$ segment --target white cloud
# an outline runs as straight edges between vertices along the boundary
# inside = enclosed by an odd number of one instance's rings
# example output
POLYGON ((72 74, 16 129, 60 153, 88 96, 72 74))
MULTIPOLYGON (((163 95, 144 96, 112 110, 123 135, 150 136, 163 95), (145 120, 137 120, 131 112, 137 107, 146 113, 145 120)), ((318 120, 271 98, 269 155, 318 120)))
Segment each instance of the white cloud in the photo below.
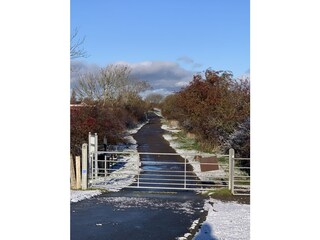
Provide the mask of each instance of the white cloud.
POLYGON ((190 83, 189 82, 180 81, 179 83, 178 81, 175 85, 175 86, 182 87, 186 86, 190 83))
MULTIPOLYGON (((132 76, 140 80, 147 81, 151 86, 153 91, 157 91, 162 94, 167 95, 172 92, 177 91, 182 87, 187 85, 193 78, 194 72, 187 70, 182 67, 177 63, 173 62, 161 61, 147 61, 143 62, 131 63, 122 61, 120 62, 116 62, 113 64, 118 64, 127 65, 132 68, 132 76)), ((71 87, 78 77, 82 74, 90 72, 95 72, 99 71, 100 67, 95 64, 90 64, 86 62, 80 61, 74 61, 70 64, 74 70, 71 74, 71 87)))
POLYGON ((80 75, 87 73, 91 73, 98 72, 100 68, 99 66, 95 64, 91 64, 83 61, 76 61, 76 60, 71 62, 71 66, 70 79, 71 83, 75 82, 79 76, 80 75))
POLYGON ((145 62, 134 63, 120 62, 115 63, 118 64, 124 64, 129 65, 132 69, 132 75, 137 78, 145 81, 149 82, 154 89, 164 89, 167 91, 175 91, 179 90, 179 87, 183 86, 191 81, 194 73, 185 69, 178 64, 174 62, 147 61, 145 62))
POLYGON ((160 94, 164 96, 167 96, 173 93, 172 91, 169 91, 165 89, 162 88, 160 89, 147 90, 143 92, 139 95, 142 95, 140 96, 144 98, 150 94, 160 94))

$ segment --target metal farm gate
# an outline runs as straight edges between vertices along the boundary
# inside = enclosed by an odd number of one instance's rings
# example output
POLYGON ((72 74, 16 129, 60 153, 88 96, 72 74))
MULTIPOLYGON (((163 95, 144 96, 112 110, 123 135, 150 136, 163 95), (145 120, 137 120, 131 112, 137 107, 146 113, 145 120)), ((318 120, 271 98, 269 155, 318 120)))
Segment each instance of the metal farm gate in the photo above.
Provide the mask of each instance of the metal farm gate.
MULTIPOLYGON (((192 170, 191 167, 186 158, 182 161, 172 161, 170 157, 180 155, 175 153, 159 153, 115 152, 107 152, 101 151, 91 155, 90 160, 92 169, 89 182, 91 183, 93 187, 103 187, 103 185, 114 185, 115 187, 140 188, 156 189, 187 190, 200 190, 204 188, 221 187, 226 187, 228 184, 228 178, 225 174, 217 176, 203 172, 192 170), (99 159, 95 158, 96 155, 103 156, 99 159), (200 179, 197 173, 201 175, 200 179)), ((218 165, 215 163, 208 163, 205 165, 218 165)))
POLYGON ((229 188, 234 195, 250 195, 250 158, 235 158, 233 149, 229 149, 229 155, 198 154, 159 153, 128 151, 98 151, 97 136, 89 133, 88 176, 88 185, 92 188, 104 188, 109 190, 125 188, 153 189, 176 190, 194 190, 198 191, 222 188, 229 188))

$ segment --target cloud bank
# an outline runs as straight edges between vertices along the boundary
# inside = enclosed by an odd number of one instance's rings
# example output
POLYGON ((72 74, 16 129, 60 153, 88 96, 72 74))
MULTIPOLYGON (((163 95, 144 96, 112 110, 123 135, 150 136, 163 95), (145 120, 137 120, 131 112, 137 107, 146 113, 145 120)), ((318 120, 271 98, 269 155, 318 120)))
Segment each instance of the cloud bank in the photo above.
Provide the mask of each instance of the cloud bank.
POLYGON ((194 73, 183 68, 178 64, 174 62, 162 62, 158 61, 154 62, 148 61, 149 62, 132 63, 122 62, 118 62, 118 64, 124 64, 129 65, 132 69, 132 76, 145 81, 149 82, 154 89, 163 89, 167 91, 175 91, 179 90, 182 86, 186 86, 192 79, 194 73))
POLYGON ((71 88, 72 88, 79 77, 80 76, 86 73, 93 73, 98 72, 100 68, 99 66, 95 64, 91 64, 83 61, 76 61, 76 60, 71 62, 70 81, 71 88))
MULTIPOLYGON (((148 93, 160 93, 166 95, 179 90, 182 87, 186 86, 192 80, 194 72, 187 70, 182 67, 177 63, 173 62, 161 61, 147 61, 143 62, 134 63, 124 62, 116 62, 113 64, 119 64, 128 65, 132 70, 131 75, 135 78, 148 82, 151 86, 152 90, 147 91, 144 95, 148 93)), ((95 72, 99 71, 100 66, 93 64, 89 64, 85 62, 77 61, 73 61, 70 67, 74 70, 71 73, 71 88, 75 82, 79 75, 83 74, 87 72, 95 72)))

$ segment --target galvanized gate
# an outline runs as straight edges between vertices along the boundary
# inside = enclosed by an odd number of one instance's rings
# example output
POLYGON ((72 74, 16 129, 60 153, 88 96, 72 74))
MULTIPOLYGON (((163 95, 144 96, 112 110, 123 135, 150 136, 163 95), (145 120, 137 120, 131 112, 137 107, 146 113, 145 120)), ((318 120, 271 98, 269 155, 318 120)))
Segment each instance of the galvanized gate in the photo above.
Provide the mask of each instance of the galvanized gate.
POLYGON ((229 149, 229 161, 230 165, 229 169, 230 183, 229 189, 230 189, 233 195, 250 195, 250 158, 237 158, 235 157, 235 153, 233 149, 229 149))
POLYGON ((94 188, 104 188, 111 191, 126 188, 154 189, 177 190, 203 190, 223 188, 229 188, 234 195, 250 195, 250 164, 243 164, 244 161, 249 163, 250 158, 235 158, 234 150, 230 148, 229 155, 200 154, 198 153, 191 154, 139 152, 135 151, 98 151, 98 142, 97 135, 89 134, 89 149, 88 160, 89 166, 88 177, 89 187, 94 188))
MULTIPOLYGON (((199 159, 199 154, 192 154, 184 155, 182 159, 178 153, 161 153, 139 152, 133 152, 97 151, 90 154, 90 166, 92 166, 89 176, 89 182, 92 187, 101 187, 109 189, 116 188, 135 188, 156 189, 179 190, 207 190, 210 188, 215 188, 228 187, 229 183, 229 172, 228 155, 220 155, 221 162, 202 162, 199 159)), ((211 154, 207 154, 200 156, 204 159, 218 156, 211 154)))

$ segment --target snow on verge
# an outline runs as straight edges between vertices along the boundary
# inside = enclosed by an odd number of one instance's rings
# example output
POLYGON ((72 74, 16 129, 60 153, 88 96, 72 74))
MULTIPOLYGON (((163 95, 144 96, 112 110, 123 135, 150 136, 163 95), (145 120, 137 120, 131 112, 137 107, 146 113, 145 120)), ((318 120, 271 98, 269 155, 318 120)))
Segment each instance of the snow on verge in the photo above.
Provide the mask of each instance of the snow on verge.
POLYGON ((149 122, 149 120, 147 120, 147 121, 137 125, 137 127, 126 131, 128 134, 134 134, 138 132, 141 128, 149 122))
POLYGON ((85 191, 77 190, 71 190, 70 194, 70 198, 71 202, 77 202, 85 199, 89 199, 90 198, 101 194, 102 192, 99 190, 89 190, 85 191))
POLYGON ((156 108, 152 109, 155 111, 153 111, 157 116, 162 117, 163 117, 161 110, 162 109, 156 108))
MULTIPOLYGON (((130 173, 138 168, 138 158, 139 158, 137 154, 134 154, 126 156, 120 160, 125 161, 124 166, 110 174, 107 178, 102 180, 101 184, 101 188, 106 190, 115 192, 119 191, 123 188, 133 183, 135 175, 130 173)), ((99 190, 85 190, 87 191, 79 190, 71 190, 70 195, 70 202, 76 202, 96 196, 101 194, 103 192, 99 190)), ((135 153, 137 152, 137 148, 136 141, 131 135, 137 133, 143 126, 149 122, 149 120, 139 125, 136 128, 129 130, 126 133, 127 136, 124 138, 132 145, 123 151, 129 151, 135 153)))
POLYGON ((128 156, 124 156, 121 160, 121 161, 125 162, 124 166, 119 168, 119 169, 113 171, 110 175, 105 178, 101 177, 95 184, 96 187, 99 186, 99 188, 104 189, 108 191, 117 192, 121 190, 121 189, 130 185, 135 181, 135 176, 136 176, 139 164, 139 156, 132 151, 130 151, 134 153, 133 154, 128 156))
POLYGON ((206 239, 223 240, 225 239, 230 240, 246 240, 250 239, 250 205, 245 204, 241 204, 234 202, 223 202, 216 200, 211 199, 205 201, 204 209, 208 211, 208 215, 206 219, 202 224, 202 226, 197 233, 194 238, 194 240, 202 240, 206 239))
MULTIPOLYGON (((209 198, 211 199, 205 201, 204 210, 209 211, 205 221, 203 222, 201 227, 193 239, 196 240, 246 240, 250 239, 250 205, 235 203, 237 202, 223 202, 209 198)), ((199 162, 195 161, 193 156, 187 154, 197 154, 202 155, 206 153, 193 150, 180 149, 181 146, 171 134, 164 134, 163 137, 169 142, 171 147, 175 149, 182 157, 186 158, 193 167, 194 171, 201 180, 205 180, 209 177, 225 177, 227 173, 223 166, 219 166, 220 170, 211 172, 201 172, 199 162)), ((164 124, 163 123, 162 128, 163 129, 173 133, 180 131, 179 129, 170 127, 164 124)), ((185 240, 192 234, 187 233, 182 237, 176 238, 179 240, 185 240)), ((190 229, 193 228, 195 224, 199 224, 197 219, 192 225, 190 229)))
POLYGON ((143 126, 149 122, 148 119, 145 123, 139 124, 135 129, 127 130, 125 139, 131 144, 128 148, 124 149, 124 152, 130 152, 131 154, 123 156, 120 160, 124 162, 124 166, 114 171, 108 176, 105 178, 101 178, 101 181, 97 184, 101 188, 105 189, 108 191, 116 192, 121 190, 121 189, 130 185, 136 181, 135 177, 139 168, 139 156, 137 153, 137 143, 135 139, 130 135, 137 133, 143 126))
MULTIPOLYGON (((226 166, 223 166, 219 164, 219 170, 203 172, 201 172, 199 161, 198 161, 194 159, 194 155, 206 155, 206 153, 194 150, 192 150, 182 149, 180 144, 176 141, 177 137, 172 137, 172 135, 170 134, 164 134, 163 136, 165 140, 169 142, 170 146, 179 154, 184 158, 186 158, 188 162, 192 165, 194 172, 202 181, 206 181, 211 179, 214 178, 225 178, 228 176, 226 166)), ((181 131, 180 129, 172 128, 168 127, 167 125, 163 124, 162 129, 175 133, 176 132, 181 131)))

